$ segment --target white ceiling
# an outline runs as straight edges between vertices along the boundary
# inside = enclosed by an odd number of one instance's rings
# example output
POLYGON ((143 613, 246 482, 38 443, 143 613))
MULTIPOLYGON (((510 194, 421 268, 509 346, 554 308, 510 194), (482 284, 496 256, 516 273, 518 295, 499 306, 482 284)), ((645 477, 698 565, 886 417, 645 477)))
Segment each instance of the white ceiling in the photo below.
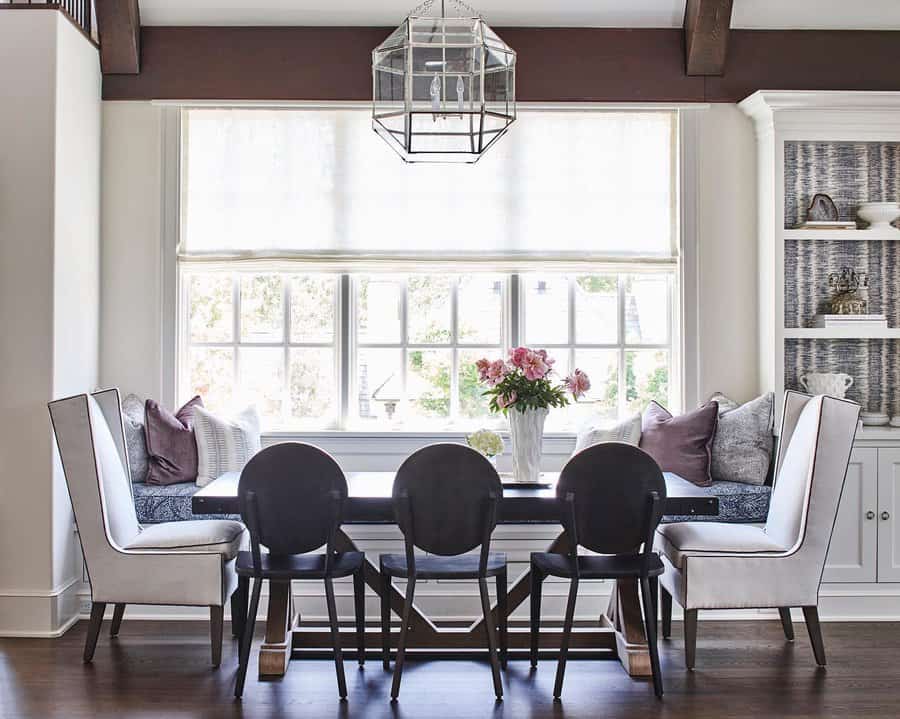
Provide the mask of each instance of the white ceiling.
MULTIPOLYGON (((398 24, 418 0, 139 0, 143 25, 332 25, 393 26, 398 24)), ((682 25, 685 0, 470 0, 489 23, 499 26, 678 27, 682 25)), ((732 27, 762 29, 885 29, 900 30, 900 0, 734 0, 732 27)))

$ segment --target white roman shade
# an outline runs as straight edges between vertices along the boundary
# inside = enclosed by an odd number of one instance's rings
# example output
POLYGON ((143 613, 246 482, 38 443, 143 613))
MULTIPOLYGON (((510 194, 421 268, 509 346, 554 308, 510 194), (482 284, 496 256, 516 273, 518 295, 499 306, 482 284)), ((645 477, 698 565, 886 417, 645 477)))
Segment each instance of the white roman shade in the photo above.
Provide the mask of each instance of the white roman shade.
POLYGON ((677 255, 675 161, 677 114, 673 111, 524 110, 506 139, 476 166, 405 165, 372 134, 368 109, 254 108, 191 108, 183 112, 183 216, 180 253, 182 260, 273 259, 294 258, 340 264, 459 261, 513 265, 520 261, 600 262, 669 264, 677 255))

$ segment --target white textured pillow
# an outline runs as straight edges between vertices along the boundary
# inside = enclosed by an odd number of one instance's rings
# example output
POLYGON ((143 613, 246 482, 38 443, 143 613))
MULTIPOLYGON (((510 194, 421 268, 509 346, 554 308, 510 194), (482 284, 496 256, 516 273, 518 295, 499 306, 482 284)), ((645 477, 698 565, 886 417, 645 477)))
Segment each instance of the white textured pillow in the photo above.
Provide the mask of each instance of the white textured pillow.
POLYGON ((613 425, 590 424, 580 431, 577 436, 575 449, 573 454, 577 453, 588 447, 601 442, 617 441, 638 446, 641 438, 642 418, 639 414, 613 425))
POLYGON ((252 406, 244 410, 231 420, 223 419, 212 414, 201 407, 196 407, 194 414, 194 430, 198 453, 198 469, 197 484, 202 487, 208 484, 225 472, 242 470, 251 457, 260 450, 260 420, 256 409, 252 406))

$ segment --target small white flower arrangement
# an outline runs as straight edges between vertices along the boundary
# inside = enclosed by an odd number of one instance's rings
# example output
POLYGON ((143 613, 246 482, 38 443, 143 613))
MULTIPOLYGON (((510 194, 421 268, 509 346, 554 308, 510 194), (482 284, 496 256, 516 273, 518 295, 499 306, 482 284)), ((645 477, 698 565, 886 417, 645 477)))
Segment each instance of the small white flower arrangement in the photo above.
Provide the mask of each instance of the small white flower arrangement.
POLYGON ((467 436, 466 439, 469 446, 488 457, 492 458, 502 453, 504 448, 503 441, 500 435, 493 431, 486 429, 482 429, 467 436))

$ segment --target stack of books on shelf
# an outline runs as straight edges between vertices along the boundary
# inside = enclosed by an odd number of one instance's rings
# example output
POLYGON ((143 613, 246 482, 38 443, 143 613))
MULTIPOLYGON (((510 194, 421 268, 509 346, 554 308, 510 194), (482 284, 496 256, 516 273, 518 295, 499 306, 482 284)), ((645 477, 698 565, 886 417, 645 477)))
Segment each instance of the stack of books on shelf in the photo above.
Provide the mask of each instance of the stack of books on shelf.
POLYGON ((868 329, 886 329, 888 326, 886 316, 882 314, 869 314, 861 315, 839 314, 820 314, 815 316, 814 321, 814 327, 821 328, 845 328, 868 329))
POLYGON ((795 229, 822 230, 832 229, 843 230, 856 230, 857 226, 855 221, 807 221, 802 223, 795 225, 795 229))

